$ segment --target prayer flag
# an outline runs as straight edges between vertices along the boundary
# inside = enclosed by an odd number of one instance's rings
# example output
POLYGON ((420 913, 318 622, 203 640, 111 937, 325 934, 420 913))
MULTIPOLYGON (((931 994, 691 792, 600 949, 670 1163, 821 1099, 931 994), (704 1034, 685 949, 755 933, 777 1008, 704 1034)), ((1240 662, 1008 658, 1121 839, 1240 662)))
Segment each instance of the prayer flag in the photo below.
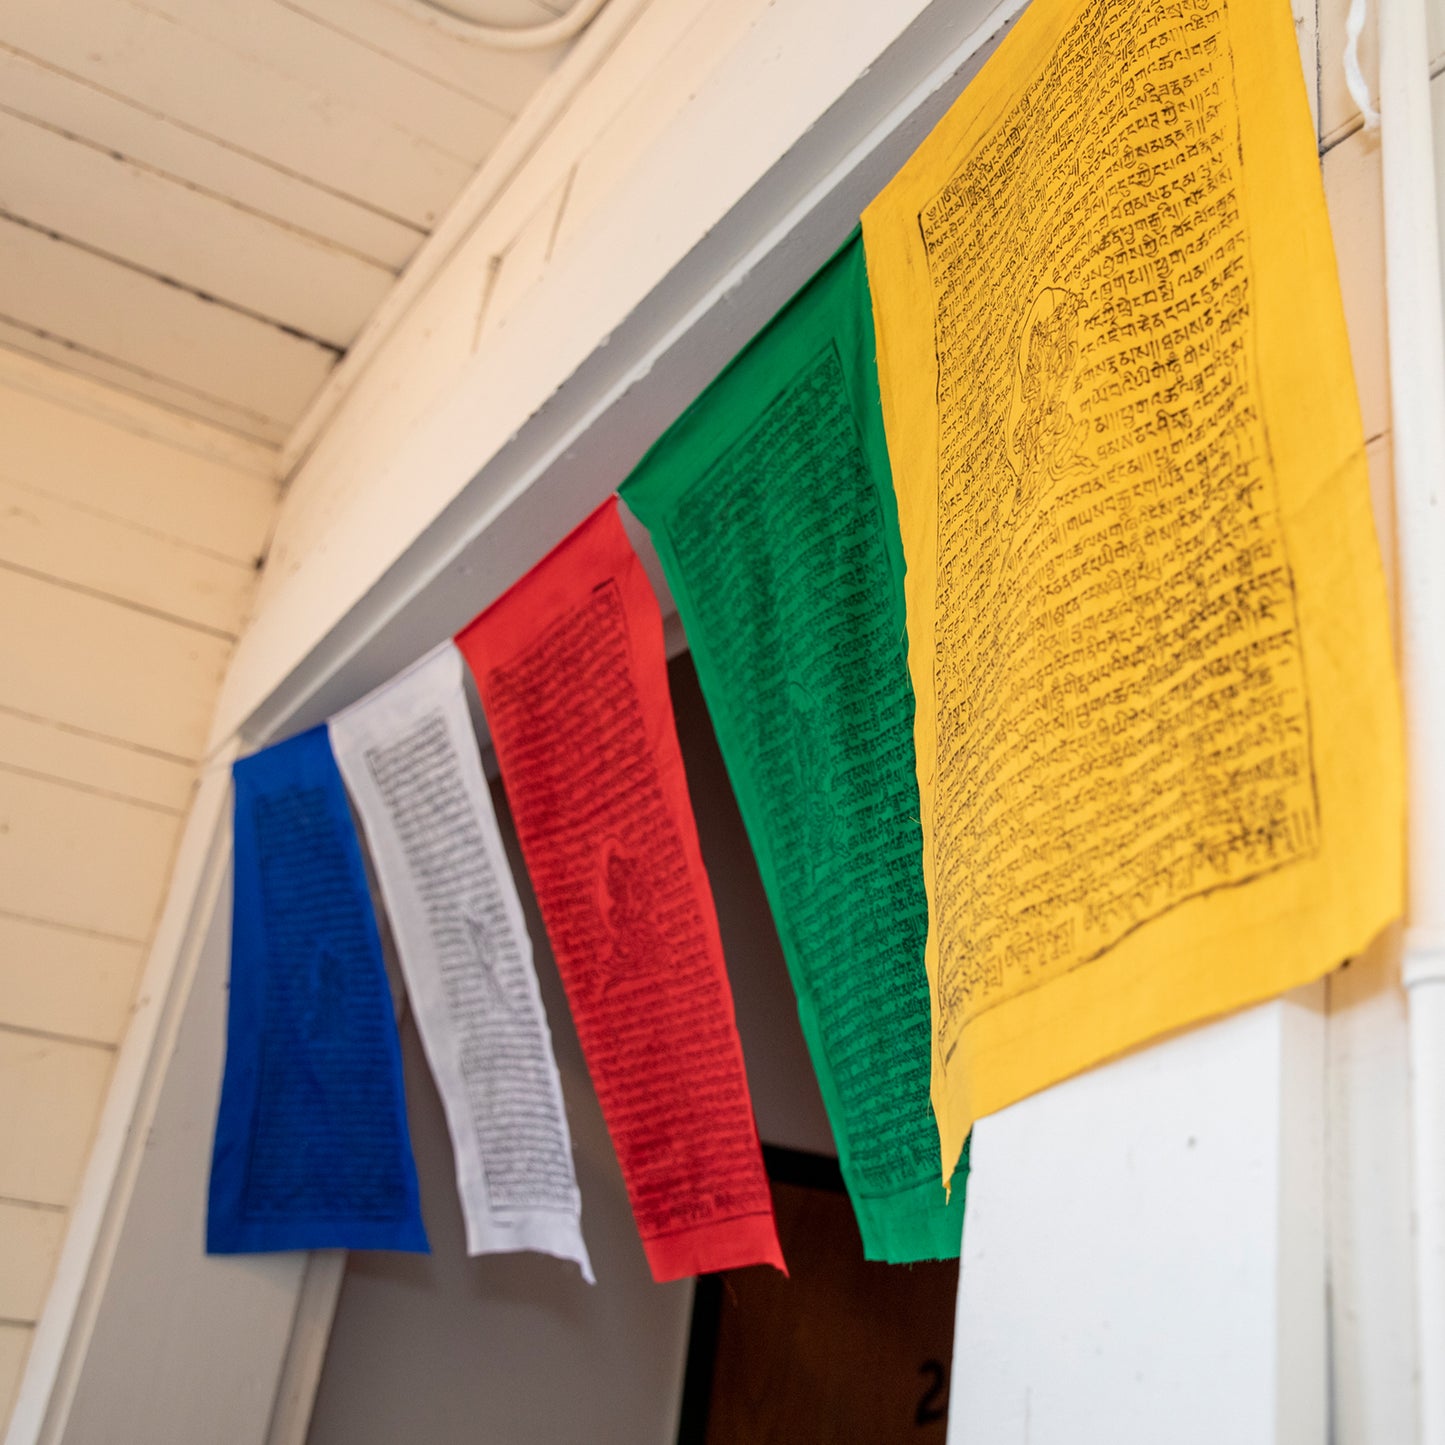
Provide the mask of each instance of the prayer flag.
POLYGON ((973 1120, 1160 1034, 1316 979, 1362 948, 1402 908, 1403 796, 1401 731, 1386 600, 1367 487, 1365 452, 1319 169, 1290 9, 1284 0, 1035 0, 964 95, 862 218, 879 343, 882 396, 903 540, 933 999, 933 1091, 947 1175, 973 1120))
POLYGON ((564 1104, 522 911, 500 836, 464 696, 462 660, 450 638, 414 666, 329 721, 331 743, 369 845, 421 1039, 442 1099, 452 1140, 470 1255, 534 1249, 576 1262, 589 1282, 594 1279, 580 1228, 580 1201, 564 1104))
POLYGON ((611 499, 457 638, 476 677, 527 863, 654 1277, 660 1281, 761 1262, 783 1267, 710 889, 702 862, 668 693, 660 612, 611 499))
POLYGON ((902 556, 878 390, 873 327, 861 237, 856 235, 675 423, 622 487, 622 499, 648 525, 682 617, 699 678, 770 901, 867 1256, 899 1263, 959 1255, 964 1190, 947 1199, 938 1179, 936 1129, 929 1100, 929 996, 923 956, 927 925, 912 728, 913 699, 905 648, 902 556))
POLYGON ((427 1250, 406 1116, 394 1009, 350 809, 323 725, 234 764, 234 897, 227 1050, 211 1170, 207 1236, 208 1253, 239 1253, 321 1248, 427 1250))

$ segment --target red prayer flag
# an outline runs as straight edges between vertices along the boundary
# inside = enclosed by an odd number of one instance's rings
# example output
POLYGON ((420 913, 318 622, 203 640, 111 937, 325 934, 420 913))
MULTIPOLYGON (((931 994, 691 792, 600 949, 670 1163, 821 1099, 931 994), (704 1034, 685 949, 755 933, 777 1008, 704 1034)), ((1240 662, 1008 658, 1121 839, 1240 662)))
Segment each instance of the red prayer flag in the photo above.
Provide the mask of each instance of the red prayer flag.
POLYGON ((668 690, 660 610, 623 529, 614 497, 455 639, 478 683, 521 845, 654 1277, 659 1282, 756 1263, 784 1268, 747 1082, 711 891, 701 856, 668 690))

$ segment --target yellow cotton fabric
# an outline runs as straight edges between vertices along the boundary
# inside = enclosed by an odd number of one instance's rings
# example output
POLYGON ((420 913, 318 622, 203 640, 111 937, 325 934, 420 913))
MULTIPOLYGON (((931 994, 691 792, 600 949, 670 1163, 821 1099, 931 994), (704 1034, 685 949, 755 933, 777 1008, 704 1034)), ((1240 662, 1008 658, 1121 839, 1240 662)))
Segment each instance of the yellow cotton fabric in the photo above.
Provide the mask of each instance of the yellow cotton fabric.
POLYGON ((1403 758, 1387 602, 1371 514, 1362 431, 1312 130, 1288 0, 1036 0, 961 98, 863 217, 885 419, 907 569, 906 603, 929 918, 934 1103, 947 1179, 973 1121, 1149 1039, 1316 979, 1362 948, 1403 906, 1403 758))

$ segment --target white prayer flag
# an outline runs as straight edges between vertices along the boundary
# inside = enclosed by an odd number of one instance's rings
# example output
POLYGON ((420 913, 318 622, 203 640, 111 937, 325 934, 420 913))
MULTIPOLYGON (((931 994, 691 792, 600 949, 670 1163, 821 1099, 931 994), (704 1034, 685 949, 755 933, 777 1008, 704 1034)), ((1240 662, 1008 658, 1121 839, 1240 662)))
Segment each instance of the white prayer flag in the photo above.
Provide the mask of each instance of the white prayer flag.
POLYGON ((423 1046, 442 1097, 453 1145, 470 1255, 533 1249, 577 1262, 588 1282, 595 1280, 580 1229, 580 1201, 560 1083, 521 908, 500 836, 463 693, 463 662, 450 640, 329 723, 332 747, 371 851, 423 1046))

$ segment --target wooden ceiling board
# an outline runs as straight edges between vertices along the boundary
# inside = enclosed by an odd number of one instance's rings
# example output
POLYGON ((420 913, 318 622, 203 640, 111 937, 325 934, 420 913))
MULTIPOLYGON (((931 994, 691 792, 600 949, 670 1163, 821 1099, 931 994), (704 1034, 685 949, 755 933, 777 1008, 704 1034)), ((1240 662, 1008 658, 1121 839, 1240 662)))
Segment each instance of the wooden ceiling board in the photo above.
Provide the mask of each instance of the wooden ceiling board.
POLYGON ((476 97, 411 68, 405 61, 277 0, 123 0, 139 10, 168 19, 181 30, 227 49, 271 75, 307 88, 349 109, 364 98, 366 114, 414 142, 474 167, 490 150, 515 111, 476 97))
POLYGON ((0 707, 193 762, 202 756, 210 710, 230 654, 230 642, 176 621, 104 601, 75 589, 0 568, 0 606, 15 625, 0 630, 0 707), (66 666, 53 665, 56 658, 67 658, 66 666))
POLYGON ((28 222, 260 317, 344 349, 395 280, 392 272, 270 220, 237 209, 224 201, 118 158, 90 144, 71 140, 48 128, 0 113, 0 212, 28 222))
MULTIPOLYGON (((271 500, 260 502, 262 537, 268 535, 279 469, 274 447, 250 440, 198 418, 179 416, 173 409, 128 395, 119 388, 97 382, 71 369, 61 369, 0 344, 0 431, 4 430, 7 397, 22 406, 49 406, 64 423, 52 429, 54 442, 73 443, 77 424, 93 419, 123 448, 137 441, 158 444, 177 455, 166 460, 161 469, 176 473, 178 456, 183 473, 198 482, 212 481, 227 495, 240 491, 258 492, 271 500)), ((0 469, 4 473, 27 448, 8 432, 0 469)), ((135 461, 123 499, 156 468, 157 462, 135 461)), ((204 535, 188 538, 194 545, 215 548, 227 556, 246 555, 227 551, 224 543, 207 542, 204 535)), ((107 471, 116 465, 115 448, 99 448, 107 471)), ((221 523, 220 537, 230 537, 237 523, 234 516, 221 523)), ((70 478, 84 487, 85 466, 77 463, 70 478)), ((154 508, 143 502, 138 520, 154 519, 154 508)), ((211 519, 210 503, 194 513, 196 519, 211 519)), ((174 497, 163 510, 173 515, 178 509, 174 497)), ((53 455, 54 445, 42 448, 40 455, 53 455)), ((42 466, 48 476, 54 474, 54 466, 42 466)))
POLYGON ((4 45, 4 22, 0 18, 0 109, 19 117, 33 119, 211 195, 223 198, 238 209, 273 220, 398 272, 428 233, 421 225, 405 222, 210 136, 139 101, 117 95, 84 78, 22 55, 4 45))
MULTIPOLYGON (((227 562, 156 534, 152 528, 128 526, 0 477, 0 566, 68 584, 78 590, 116 600, 235 639, 257 580, 254 562, 227 562)), ((7 754, 3 760, 13 766, 14 758, 7 754)))
POLYGON ((72 340, 101 355, 208 397, 231 403, 276 423, 291 424, 334 364, 335 352, 180 288, 10 220, 0 219, 0 317, 28 328, 72 340))
POLYGON ((180 417, 194 419, 227 429, 243 442, 278 448, 290 434, 291 426, 199 392, 110 357, 81 343, 35 326, 25 326, 0 315, 0 352, 41 361, 84 379, 100 383, 118 396, 138 398, 167 408, 180 417))
POLYGON ((274 459, 265 449, 218 436, 209 424, 157 416, 151 403, 132 404, 110 387, 95 385, 76 375, 47 376, 48 368, 0 349, 0 434, 7 438, 0 461, 0 477, 126 526, 149 529, 160 537, 215 556, 252 565, 264 551, 274 520, 279 484, 267 466, 274 459))
MULTIPOLYGON (((406 5, 386 0, 275 0, 282 5, 393 56, 407 66, 512 114, 518 112, 565 52, 565 45, 538 51, 503 52, 454 35, 420 17, 406 5)), ((556 18, 556 13, 531 0, 490 0, 485 9, 496 17, 495 23, 508 26, 544 24, 556 18)))
POLYGON ((18 51, 79 74, 116 93, 132 97, 239 148, 428 230, 472 174, 475 166, 374 115, 359 95, 349 102, 260 63, 253 57, 126 0, 86 0, 83 25, 69 7, 47 0, 18 0, 0 13, 0 34, 18 51))
MULTIPOLYGON (((565 51, 500 52, 450 34, 402 0, 12 0, 0 9, 0 344, 275 447, 286 437, 418 250, 565 51)), ((566 0, 490 0, 475 7, 493 24, 542 24, 566 10, 566 0)))

